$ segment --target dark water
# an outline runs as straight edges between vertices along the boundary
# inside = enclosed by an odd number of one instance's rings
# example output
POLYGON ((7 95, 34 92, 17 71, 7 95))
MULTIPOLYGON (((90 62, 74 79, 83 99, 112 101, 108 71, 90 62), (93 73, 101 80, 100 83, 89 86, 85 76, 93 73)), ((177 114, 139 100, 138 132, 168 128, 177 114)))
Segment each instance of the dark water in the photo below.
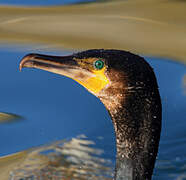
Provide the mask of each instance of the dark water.
MULTIPOLYGON (((89 93, 81 86, 74 81, 65 77, 40 70, 28 69, 23 69, 23 72, 19 72, 18 67, 20 59, 26 54, 32 52, 67 55, 71 52, 48 52, 24 49, 4 48, 1 45, 0 52, 0 112, 8 112, 20 115, 25 118, 17 122, 0 124, 0 157, 44 144, 53 143, 45 148, 39 148, 35 150, 29 155, 27 159, 35 159, 32 154, 44 153, 46 157, 58 162, 60 153, 60 171, 51 170, 54 175, 64 178, 64 175, 59 174, 66 166, 68 171, 72 164, 73 174, 83 170, 83 179, 111 179, 115 158, 114 133, 110 118, 104 107, 98 99, 89 93), (64 147, 64 138, 67 142, 64 147), (84 168, 83 162, 87 162, 84 168)), ((186 67, 182 64, 166 60, 161 60, 157 58, 146 58, 154 69, 158 80, 163 106, 163 127, 158 158, 154 175, 154 180, 163 180, 167 179, 176 180, 186 180, 186 87, 184 87, 184 81, 186 74, 186 67)), ((35 172, 31 166, 29 170, 24 169, 35 162, 34 168, 38 170, 43 166, 43 158, 42 161, 35 160, 31 163, 28 161, 23 162, 21 167, 12 171, 11 175, 13 180, 17 180, 22 176, 35 178, 31 174, 35 172)), ((37 174, 42 175, 40 170, 37 174)), ((78 179, 76 175, 73 179, 78 179)), ((47 171, 46 168, 41 171, 47 171)))

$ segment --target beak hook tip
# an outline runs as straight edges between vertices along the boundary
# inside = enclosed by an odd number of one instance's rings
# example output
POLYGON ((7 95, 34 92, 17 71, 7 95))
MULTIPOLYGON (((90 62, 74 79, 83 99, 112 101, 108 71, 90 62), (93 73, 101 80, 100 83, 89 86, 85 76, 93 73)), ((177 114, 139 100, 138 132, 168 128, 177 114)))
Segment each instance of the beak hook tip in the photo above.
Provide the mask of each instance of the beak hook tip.
POLYGON ((22 68, 26 67, 26 64, 32 59, 34 59, 35 55, 36 54, 29 54, 22 58, 21 62, 20 60, 19 69, 20 73, 22 70, 22 68))

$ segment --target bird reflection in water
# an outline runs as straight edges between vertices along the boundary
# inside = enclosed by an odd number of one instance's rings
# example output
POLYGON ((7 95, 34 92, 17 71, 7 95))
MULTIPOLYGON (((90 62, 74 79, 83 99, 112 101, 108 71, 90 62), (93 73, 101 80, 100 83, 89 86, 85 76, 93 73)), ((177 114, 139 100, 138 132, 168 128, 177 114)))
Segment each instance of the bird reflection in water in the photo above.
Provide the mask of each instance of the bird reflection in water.
POLYGON ((9 180, 60 180, 74 180, 72 179, 81 180, 111 180, 113 172, 112 165, 111 161, 107 159, 108 160, 104 159, 99 155, 103 155, 103 151, 99 149, 89 146, 94 146, 94 142, 89 140, 83 136, 75 138, 73 138, 69 141, 59 141, 54 143, 50 145, 32 149, 31 151, 22 163, 16 167, 10 172, 10 176, 9 180))

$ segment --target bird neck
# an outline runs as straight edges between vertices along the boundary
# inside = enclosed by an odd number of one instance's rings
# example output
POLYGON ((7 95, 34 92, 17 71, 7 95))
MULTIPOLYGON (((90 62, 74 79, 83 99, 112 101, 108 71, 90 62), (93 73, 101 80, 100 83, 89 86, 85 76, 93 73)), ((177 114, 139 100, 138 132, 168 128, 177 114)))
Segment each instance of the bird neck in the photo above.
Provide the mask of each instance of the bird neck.
POLYGON ((110 108, 108 103, 105 104, 111 116, 115 130, 116 140, 117 154, 115 174, 115 180, 150 180, 152 175, 158 149, 159 142, 161 129, 161 103, 158 88, 150 89, 135 89, 126 92, 122 95, 123 99, 120 98, 120 102, 116 103, 117 102, 110 103, 111 107, 110 108), (113 110, 113 104, 116 105, 113 110))

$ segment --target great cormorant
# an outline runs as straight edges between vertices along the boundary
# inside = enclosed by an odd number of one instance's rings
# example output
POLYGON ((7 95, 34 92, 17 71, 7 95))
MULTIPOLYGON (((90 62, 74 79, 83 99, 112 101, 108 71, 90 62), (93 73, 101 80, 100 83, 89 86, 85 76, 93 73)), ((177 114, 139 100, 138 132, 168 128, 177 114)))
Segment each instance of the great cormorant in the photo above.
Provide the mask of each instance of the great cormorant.
POLYGON ((161 128, 161 118, 162 114, 160 97, 156 78, 153 70, 147 62, 141 57, 132 53, 120 50, 113 50, 95 49, 81 52, 67 56, 53 56, 38 54, 29 54, 24 57, 20 63, 20 70, 24 67, 36 68, 41 69, 66 76, 75 80, 85 87, 89 91, 101 100, 110 114, 113 124, 115 132, 117 152, 115 175, 115 180, 151 180, 154 166, 158 150, 161 128))

